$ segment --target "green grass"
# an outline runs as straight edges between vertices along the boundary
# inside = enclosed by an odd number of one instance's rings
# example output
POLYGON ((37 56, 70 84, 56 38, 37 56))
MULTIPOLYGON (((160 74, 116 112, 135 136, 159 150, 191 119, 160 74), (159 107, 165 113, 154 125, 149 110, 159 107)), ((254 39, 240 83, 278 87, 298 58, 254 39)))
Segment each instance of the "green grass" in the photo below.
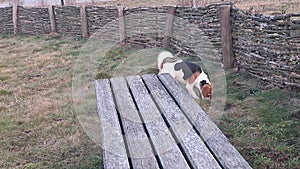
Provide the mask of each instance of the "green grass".
POLYGON ((12 95, 11 94, 11 92, 3 89, 0 89, 0 96, 12 95))
POLYGON ((4 81, 10 78, 8 77, 10 76, 0 76, 0 81, 4 81))
POLYGON ((142 55, 136 52, 143 49, 132 48, 134 47, 124 46, 126 47, 117 47, 113 48, 106 53, 104 57, 99 60, 98 71, 97 71, 95 79, 98 79, 109 78, 113 76, 117 73, 117 76, 124 75, 140 75, 154 73, 158 73, 158 69, 156 69, 155 64, 156 59, 157 58, 153 59, 153 54, 155 55, 156 50, 150 51, 143 51, 142 55), (146 55, 149 54, 150 56, 146 55))
POLYGON ((269 85, 269 86, 245 74, 240 74, 228 73, 227 78, 228 82, 227 109, 220 126, 222 130, 230 139, 232 143, 236 146, 253 168, 296 168, 299 166, 300 134, 300 124, 299 120, 300 108, 300 95, 296 92, 292 92, 269 85))

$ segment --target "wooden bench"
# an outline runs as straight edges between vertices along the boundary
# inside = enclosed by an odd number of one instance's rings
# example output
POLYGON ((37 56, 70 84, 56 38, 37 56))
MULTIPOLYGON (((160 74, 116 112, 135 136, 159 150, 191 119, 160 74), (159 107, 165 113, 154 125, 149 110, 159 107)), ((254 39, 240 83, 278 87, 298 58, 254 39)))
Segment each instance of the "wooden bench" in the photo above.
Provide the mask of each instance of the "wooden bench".
POLYGON ((101 134, 104 168, 163 168, 172 169, 201 168, 205 169, 220 168, 236 169, 243 168, 251 168, 249 165, 239 153, 232 145, 220 130, 209 118, 206 113, 202 110, 192 97, 191 98, 183 87, 167 74, 159 75, 150 74, 142 76, 116 77, 109 79, 95 80, 98 111, 100 120, 101 134))

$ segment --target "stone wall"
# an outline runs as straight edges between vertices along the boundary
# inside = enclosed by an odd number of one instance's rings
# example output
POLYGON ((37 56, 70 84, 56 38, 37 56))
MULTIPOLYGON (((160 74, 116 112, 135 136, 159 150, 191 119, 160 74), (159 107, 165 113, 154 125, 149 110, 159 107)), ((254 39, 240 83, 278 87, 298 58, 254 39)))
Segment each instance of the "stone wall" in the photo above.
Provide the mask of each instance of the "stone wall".
POLYGON ((235 56, 235 65, 244 69, 252 75, 282 87, 287 85, 293 87, 300 87, 300 14, 291 14, 271 16, 258 15, 254 15, 238 9, 232 9, 231 13, 232 17, 233 48, 235 56))
POLYGON ((4 8, 0 8, 0 33, 3 34, 13 34, 14 32, 13 20, 12 15, 13 11, 12 7, 8 7, 4 8))
POLYGON ((127 43, 137 46, 146 47, 162 47, 163 45, 164 31, 166 24, 167 19, 168 7, 162 7, 158 8, 152 7, 153 8, 148 8, 142 7, 144 8, 137 8, 125 9, 124 12, 125 27, 126 39, 127 43))
POLYGON ((51 31, 51 27, 49 15, 48 10, 47 8, 29 8, 19 7, 18 10, 18 32, 22 34, 30 35, 34 35, 49 34, 51 31))
POLYGON ((86 9, 87 13, 88 27, 88 31, 91 35, 92 34, 96 32, 102 28, 107 24, 115 21, 118 17, 118 9, 116 8, 101 7, 95 6, 87 6, 86 9))
POLYGON ((171 46, 179 51, 182 51, 182 53, 190 55, 194 55, 197 53, 203 55, 200 57, 208 57, 209 54, 214 59, 219 59, 220 63, 222 55, 221 47, 222 49, 221 40, 221 35, 220 14, 219 9, 222 4, 218 5, 208 5, 210 6, 196 8, 180 7, 176 9, 175 16, 176 18, 174 24, 174 34, 171 40, 171 46), (213 52, 212 50, 217 50, 213 52))
POLYGON ((70 36, 81 37, 82 35, 81 22, 80 9, 79 7, 71 6, 67 6, 61 7, 56 6, 54 9, 55 20, 57 33, 58 33, 64 36, 70 36))

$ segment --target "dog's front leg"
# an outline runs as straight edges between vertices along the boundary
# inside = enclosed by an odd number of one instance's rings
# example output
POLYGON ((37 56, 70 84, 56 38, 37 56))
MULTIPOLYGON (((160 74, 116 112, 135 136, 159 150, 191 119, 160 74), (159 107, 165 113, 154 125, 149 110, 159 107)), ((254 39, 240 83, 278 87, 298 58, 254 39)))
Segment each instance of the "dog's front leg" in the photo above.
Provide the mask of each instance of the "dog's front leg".
POLYGON ((193 89, 193 86, 187 83, 186 86, 186 88, 190 95, 195 99, 200 99, 195 93, 193 89))

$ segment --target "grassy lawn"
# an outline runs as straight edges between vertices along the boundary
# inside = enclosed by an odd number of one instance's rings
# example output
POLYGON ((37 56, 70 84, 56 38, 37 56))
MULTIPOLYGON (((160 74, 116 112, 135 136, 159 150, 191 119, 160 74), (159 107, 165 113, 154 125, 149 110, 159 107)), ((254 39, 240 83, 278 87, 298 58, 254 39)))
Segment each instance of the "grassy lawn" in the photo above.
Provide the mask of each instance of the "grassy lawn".
MULTIPOLYGON (((72 95, 72 78, 76 57, 82 52, 80 48, 85 44, 85 40, 65 39, 54 39, 43 37, 24 37, 20 36, 10 37, 1 36, 0 45, 0 154, 0 168, 99 168, 102 164, 101 148, 87 136, 79 122, 73 106, 72 95)), ((266 85, 246 75, 227 72, 227 81, 228 85, 225 112, 219 125, 222 130, 243 155, 253 168, 297 168, 300 164, 299 160, 300 144, 300 120, 300 94, 296 92, 291 92, 266 85)), ((134 53, 134 49, 116 49, 108 53, 101 61, 96 78, 105 78, 113 76, 113 72, 121 68, 120 64, 128 63, 135 64, 126 59, 130 53, 134 53)), ((154 73, 156 69, 141 69, 136 74, 154 73)))
POLYGON ((74 112, 72 101, 71 85, 72 69, 75 51, 80 47, 83 42, 74 40, 61 40, 31 37, 21 37, 1 37, 0 46, 0 118, 0 168, 13 168, 17 167, 24 168, 91 168, 101 165, 101 156, 100 147, 91 141, 87 135, 83 132, 74 112))
POLYGON ((228 85, 226 112, 219 126, 222 130, 230 139, 234 146, 238 148, 247 161, 255 168, 299 168, 300 164, 300 107, 300 93, 296 91, 292 92, 274 87, 274 86, 264 84, 245 74, 240 74, 230 73, 227 75, 228 85))

